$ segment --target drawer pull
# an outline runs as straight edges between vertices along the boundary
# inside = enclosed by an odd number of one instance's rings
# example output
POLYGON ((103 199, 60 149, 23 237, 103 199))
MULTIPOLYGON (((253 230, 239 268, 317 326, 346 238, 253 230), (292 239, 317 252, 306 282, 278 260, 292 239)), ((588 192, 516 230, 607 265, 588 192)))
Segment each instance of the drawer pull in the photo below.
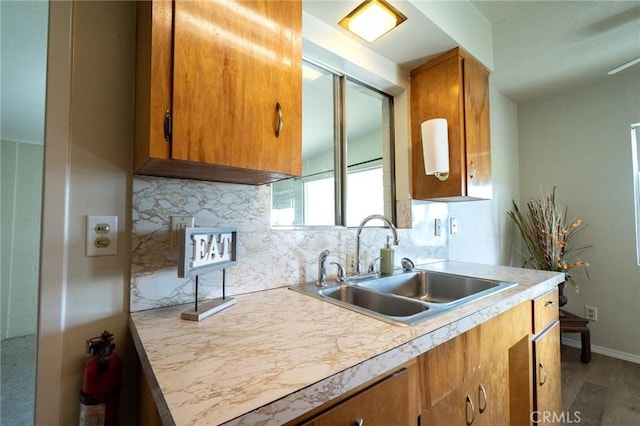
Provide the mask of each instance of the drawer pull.
POLYGON ((355 421, 354 426, 363 426, 364 422, 364 419, 359 419, 355 421))
POLYGON ((539 364, 539 385, 542 386, 546 383, 547 377, 546 372, 542 363, 541 361, 539 364))
POLYGON ((466 395, 465 417, 466 423, 467 426, 471 426, 473 423, 475 419, 475 408, 470 396, 466 395), (469 421, 469 411, 471 411, 471 418, 469 421))
POLYGON ((545 303, 545 307, 553 307, 555 304, 555 302, 551 300, 545 303))
POLYGON ((481 414, 486 410, 487 406, 487 396, 486 391, 483 385, 484 384, 479 384, 478 400, 479 412, 481 414))
POLYGON ((283 111, 281 106, 279 102, 276 105, 277 121, 275 127, 275 136, 279 138, 283 125, 283 111))

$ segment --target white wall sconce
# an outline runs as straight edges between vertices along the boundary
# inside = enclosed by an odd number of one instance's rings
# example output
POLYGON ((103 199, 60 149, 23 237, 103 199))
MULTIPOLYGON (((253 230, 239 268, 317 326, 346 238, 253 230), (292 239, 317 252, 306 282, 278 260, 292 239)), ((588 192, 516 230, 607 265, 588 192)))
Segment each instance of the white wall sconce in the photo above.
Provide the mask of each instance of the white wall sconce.
POLYGON ((422 122, 421 127, 423 152, 425 171, 425 175, 435 175, 439 180, 443 181, 447 179, 449 175, 449 162, 448 141, 447 120, 443 118, 437 118, 422 122))

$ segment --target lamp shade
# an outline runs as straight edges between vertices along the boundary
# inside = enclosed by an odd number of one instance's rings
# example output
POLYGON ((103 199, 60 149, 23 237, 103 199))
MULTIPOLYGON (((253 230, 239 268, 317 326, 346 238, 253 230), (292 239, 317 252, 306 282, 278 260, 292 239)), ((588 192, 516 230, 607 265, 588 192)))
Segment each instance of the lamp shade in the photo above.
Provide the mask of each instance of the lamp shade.
POLYGON ((423 151, 425 170, 426 175, 447 175, 449 171, 448 137, 447 124, 447 120, 443 118, 437 118, 422 122, 421 127, 423 151))

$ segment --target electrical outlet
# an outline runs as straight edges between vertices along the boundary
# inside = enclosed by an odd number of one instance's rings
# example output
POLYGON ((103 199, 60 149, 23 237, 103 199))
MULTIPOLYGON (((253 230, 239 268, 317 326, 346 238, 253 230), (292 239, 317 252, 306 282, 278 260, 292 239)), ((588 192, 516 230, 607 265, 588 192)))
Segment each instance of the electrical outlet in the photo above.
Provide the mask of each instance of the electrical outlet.
POLYGON ((346 274, 349 275, 354 275, 356 271, 356 253, 354 252, 348 252, 346 258, 346 274))
POLYGON ((586 305, 585 306, 585 317, 587 320, 597 322, 597 307, 586 305))
POLYGON ((117 255, 117 216, 87 216, 86 223, 86 228, 85 255, 88 257, 117 255))
POLYGON ((193 227, 194 225, 194 216, 170 216, 170 251, 177 251, 178 249, 177 245, 178 239, 178 230, 182 228, 193 227))

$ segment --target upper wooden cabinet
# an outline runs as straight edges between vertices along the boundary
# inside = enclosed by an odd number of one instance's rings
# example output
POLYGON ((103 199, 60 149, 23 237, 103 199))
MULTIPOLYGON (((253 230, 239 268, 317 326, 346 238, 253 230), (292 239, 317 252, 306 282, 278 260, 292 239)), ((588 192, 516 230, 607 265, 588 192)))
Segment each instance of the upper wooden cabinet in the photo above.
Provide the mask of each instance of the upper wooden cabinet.
POLYGON ((135 172, 139 174, 250 184, 262 184, 301 174, 301 112, 302 104, 301 81, 301 1, 192 1, 139 1, 137 39, 135 172))
POLYGON ((411 112, 412 198, 417 199, 490 199, 492 195, 491 174, 488 70, 462 49, 455 48, 431 60, 411 71, 411 112), (434 176, 425 176, 421 131, 421 122, 435 118, 446 118, 448 123, 449 153, 449 178, 442 182, 434 176))

